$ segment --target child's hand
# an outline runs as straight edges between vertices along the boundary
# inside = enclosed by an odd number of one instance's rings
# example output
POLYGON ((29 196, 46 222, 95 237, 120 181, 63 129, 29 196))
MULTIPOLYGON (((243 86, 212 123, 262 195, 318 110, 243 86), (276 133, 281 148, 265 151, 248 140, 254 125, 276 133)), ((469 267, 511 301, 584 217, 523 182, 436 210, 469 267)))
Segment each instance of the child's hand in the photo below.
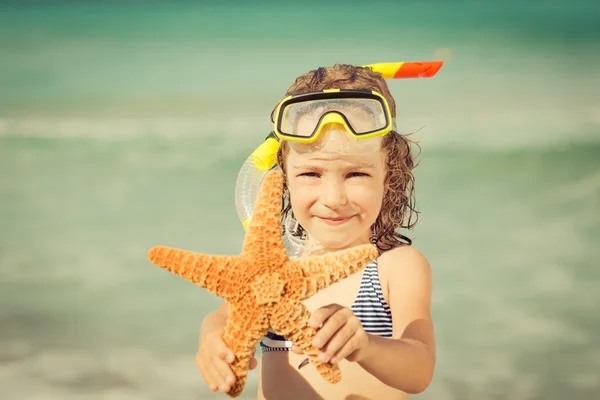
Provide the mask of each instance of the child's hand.
POLYGON ((319 356, 320 361, 325 362, 337 363, 344 359, 355 362, 362 359, 369 341, 368 335, 364 330, 360 321, 350 309, 337 304, 332 304, 318 309, 312 313, 309 321, 309 325, 314 328, 320 328, 313 339, 313 345, 323 351, 319 356))
MULTIPOLYGON (((235 381, 235 377, 229 365, 234 361, 234 355, 232 351, 227 348, 223 340, 223 330, 207 336, 200 343, 196 357, 196 365, 206 383, 212 392, 219 390, 225 393, 230 390, 235 381)), ((257 367, 257 361, 255 357, 251 357, 248 369, 252 370, 257 367)))

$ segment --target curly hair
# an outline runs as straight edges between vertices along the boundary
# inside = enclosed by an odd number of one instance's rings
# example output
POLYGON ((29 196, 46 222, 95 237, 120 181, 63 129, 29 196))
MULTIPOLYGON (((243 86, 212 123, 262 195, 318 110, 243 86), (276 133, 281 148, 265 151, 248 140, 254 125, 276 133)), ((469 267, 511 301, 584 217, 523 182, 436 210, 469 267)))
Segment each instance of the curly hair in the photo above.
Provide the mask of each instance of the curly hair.
MULTIPOLYGON (((373 235, 373 241, 381 252, 403 245, 411 245, 413 241, 396 230, 400 229, 411 229, 416 225, 418 218, 416 207, 414 188, 414 178, 412 171, 416 166, 411 149, 411 145, 416 143, 408 139, 406 135, 402 135, 393 130, 383 138, 381 146, 386 158, 385 192, 380 213, 372 227, 373 235)), ((322 67, 299 76, 286 92, 284 96, 295 95, 313 91, 336 88, 367 90, 376 90, 385 97, 390 107, 392 117, 396 117, 396 105, 385 80, 380 73, 375 72, 368 68, 344 64, 337 64, 330 67, 322 67)), ((289 200, 289 190, 284 182, 284 201, 282 207, 282 220, 294 215, 289 200)), ((277 166, 285 173, 284 159, 290 148, 284 140, 279 149, 277 155, 277 166)), ((296 236, 303 236, 307 234, 299 224, 296 231, 291 233, 296 236)))

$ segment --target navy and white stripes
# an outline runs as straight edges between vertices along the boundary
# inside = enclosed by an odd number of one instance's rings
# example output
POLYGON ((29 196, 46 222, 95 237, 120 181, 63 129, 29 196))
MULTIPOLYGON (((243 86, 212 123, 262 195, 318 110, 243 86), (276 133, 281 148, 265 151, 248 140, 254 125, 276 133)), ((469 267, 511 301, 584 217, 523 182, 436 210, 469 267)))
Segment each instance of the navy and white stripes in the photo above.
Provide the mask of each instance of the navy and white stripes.
POLYGON ((367 265, 364 271, 357 297, 351 307, 351 309, 361 322, 365 331, 369 333, 384 337, 392 337, 392 320, 391 309, 384 298, 379 278, 376 260, 367 265))
POLYGON ((261 353, 273 351, 289 351, 292 345, 291 341, 286 340, 286 338, 282 336, 274 334, 273 332, 269 331, 267 334, 260 342, 261 353))

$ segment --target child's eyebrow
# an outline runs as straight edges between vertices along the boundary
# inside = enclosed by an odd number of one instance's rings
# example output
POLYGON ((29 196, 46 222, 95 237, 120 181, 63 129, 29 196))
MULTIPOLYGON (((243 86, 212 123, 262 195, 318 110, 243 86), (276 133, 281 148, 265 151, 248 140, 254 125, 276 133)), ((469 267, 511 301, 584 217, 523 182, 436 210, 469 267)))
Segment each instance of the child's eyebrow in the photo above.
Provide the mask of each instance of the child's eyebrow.
MULTIPOLYGON (((371 163, 357 163, 353 162, 352 165, 345 168, 343 169, 363 168, 368 169, 372 169, 376 167, 376 165, 371 163)), ((323 169, 322 167, 317 165, 303 164, 295 164, 291 166, 296 169, 313 169, 311 170, 319 169, 323 169)))
POLYGON ((363 163, 356 163, 356 167, 363 168, 367 168, 371 169, 376 167, 376 165, 375 164, 363 163))
POLYGON ((322 168, 318 166, 314 165, 304 164, 295 164, 291 166, 293 169, 306 170, 321 170, 322 168))

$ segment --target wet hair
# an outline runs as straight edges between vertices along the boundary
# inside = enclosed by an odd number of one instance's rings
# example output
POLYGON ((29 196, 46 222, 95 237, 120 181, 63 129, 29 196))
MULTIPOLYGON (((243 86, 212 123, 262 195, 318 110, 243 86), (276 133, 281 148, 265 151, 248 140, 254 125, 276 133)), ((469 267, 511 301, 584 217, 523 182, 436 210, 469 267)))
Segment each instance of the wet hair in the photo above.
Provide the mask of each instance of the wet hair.
MULTIPOLYGON (((407 135, 402 135, 393 130, 383 137, 381 146, 385 156, 386 175, 384 183, 384 196, 380 212, 372 228, 375 243, 380 251, 385 251, 399 246, 412 244, 411 239, 396 231, 400 229, 411 229, 416 225, 418 218, 418 212, 415 207, 414 178, 412 171, 416 166, 410 146, 416 143, 408 139, 407 135)), ((396 117, 396 105, 385 80, 380 73, 375 72, 368 68, 343 64, 337 64, 330 67, 321 67, 300 76, 295 81, 288 89, 283 97, 321 90, 337 88, 345 89, 374 90, 382 94, 389 104, 392 117, 396 117)), ((282 208, 282 221, 289 217, 293 218, 287 185, 284 184, 284 200, 282 208)), ((277 166, 285 173, 284 159, 289 151, 289 147, 284 140, 277 153, 277 166)), ((290 232, 295 236, 304 236, 307 232, 298 224, 295 232, 290 232)))

